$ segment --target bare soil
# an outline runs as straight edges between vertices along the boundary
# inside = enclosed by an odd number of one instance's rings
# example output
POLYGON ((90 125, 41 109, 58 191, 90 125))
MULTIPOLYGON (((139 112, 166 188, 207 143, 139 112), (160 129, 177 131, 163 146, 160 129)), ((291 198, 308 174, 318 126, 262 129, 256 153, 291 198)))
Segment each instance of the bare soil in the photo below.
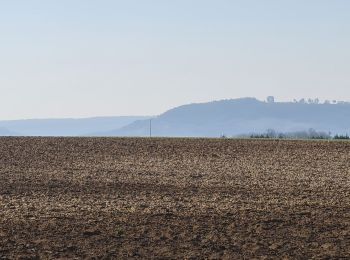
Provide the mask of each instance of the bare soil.
POLYGON ((0 259, 109 258, 174 258, 251 259, 255 258, 282 259, 339 258, 350 259, 350 142, 202 139, 82 138, 0 138, 0 259))

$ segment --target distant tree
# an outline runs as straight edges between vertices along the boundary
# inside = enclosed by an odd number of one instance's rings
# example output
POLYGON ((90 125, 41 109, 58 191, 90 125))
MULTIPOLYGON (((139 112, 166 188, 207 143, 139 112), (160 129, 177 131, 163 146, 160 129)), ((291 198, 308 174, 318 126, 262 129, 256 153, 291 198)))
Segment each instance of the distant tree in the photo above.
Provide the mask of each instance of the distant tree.
POLYGON ((343 101, 338 101, 337 104, 345 105, 350 104, 349 102, 343 101))
POLYGON ((273 129, 268 129, 266 134, 268 138, 276 138, 277 136, 277 134, 275 130, 273 129))
POLYGON ((303 98, 301 99, 300 99, 299 103, 304 104, 306 104, 306 102, 304 98, 303 98))
MULTIPOLYGON (((250 135, 250 138, 254 138, 279 139, 331 139, 331 133, 321 132, 319 132, 313 129, 309 129, 308 131, 303 131, 289 132, 285 133, 277 132, 273 129, 269 129, 263 134, 254 134, 250 135)), ((341 137, 337 136, 333 138, 336 139, 341 139, 339 138, 341 137)), ((345 136, 342 138, 345 139, 345 136)))
POLYGON ((319 132, 311 128, 310 128, 308 132, 308 138, 311 139, 327 139, 331 138, 331 134, 329 133, 323 132, 319 132))
POLYGON ((274 103, 275 101, 275 100, 274 96, 268 96, 267 99, 267 103, 274 103))
POLYGON ((340 135, 336 134, 334 137, 335 140, 349 140, 350 138, 348 134, 344 135, 340 135))
POLYGON ((313 138, 317 136, 318 135, 315 129, 311 128, 308 130, 308 136, 311 138, 313 138))
POLYGON ((281 139, 285 139, 287 137, 286 134, 282 133, 278 133, 278 138, 281 139))

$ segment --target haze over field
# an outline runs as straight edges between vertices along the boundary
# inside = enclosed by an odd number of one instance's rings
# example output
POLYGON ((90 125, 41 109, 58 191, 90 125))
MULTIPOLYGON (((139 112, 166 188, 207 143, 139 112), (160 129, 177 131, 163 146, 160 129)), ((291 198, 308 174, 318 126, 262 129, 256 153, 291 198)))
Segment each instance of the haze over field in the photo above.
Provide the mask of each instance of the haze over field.
POLYGON ((0 121, 0 136, 71 136, 76 136, 93 135, 98 133, 117 129, 127 125, 135 121, 150 118, 143 116, 124 116, 122 117, 99 117, 93 118, 71 119, 43 119, 21 120, 0 121))
POLYGON ((273 129, 280 132, 292 132, 313 129, 327 133, 340 134, 350 133, 350 103, 344 102, 333 103, 329 102, 321 103, 316 99, 307 101, 303 100, 296 102, 276 102, 271 98, 270 102, 258 100, 254 98, 248 98, 224 100, 206 103, 189 104, 171 109, 158 116, 130 117, 119 117, 72 119, 30 120, 0 121, 0 135, 47 136, 150 136, 150 119, 152 119, 152 135, 167 137, 218 137, 223 134, 227 136, 238 136, 243 134, 262 133, 269 129, 273 129))

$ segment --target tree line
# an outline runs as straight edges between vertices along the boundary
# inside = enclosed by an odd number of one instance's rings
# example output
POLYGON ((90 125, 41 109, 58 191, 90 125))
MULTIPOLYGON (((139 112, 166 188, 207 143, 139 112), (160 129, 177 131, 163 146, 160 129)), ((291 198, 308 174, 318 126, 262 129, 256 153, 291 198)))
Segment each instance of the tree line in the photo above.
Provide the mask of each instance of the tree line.
POLYGON ((329 132, 319 131, 315 131, 317 130, 310 128, 312 129, 310 129, 306 131, 299 131, 289 132, 285 133, 276 131, 272 129, 268 129, 266 132, 262 133, 254 133, 247 135, 242 135, 238 137, 257 139, 321 139, 321 140, 325 139, 344 140, 349 140, 350 136, 347 134, 337 134, 333 135, 329 132))

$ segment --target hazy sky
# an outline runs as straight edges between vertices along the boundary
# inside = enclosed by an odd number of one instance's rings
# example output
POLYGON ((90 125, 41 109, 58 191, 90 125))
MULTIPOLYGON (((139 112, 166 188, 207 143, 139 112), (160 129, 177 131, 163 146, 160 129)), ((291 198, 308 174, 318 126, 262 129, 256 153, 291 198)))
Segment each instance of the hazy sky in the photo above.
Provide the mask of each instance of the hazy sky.
POLYGON ((251 96, 262 99, 271 94, 279 100, 290 100, 303 97, 318 97, 322 99, 350 100, 350 0, 342 0, 143 0, 5 0, 0 2, 0 119, 64 117, 83 117, 103 115, 141 115, 158 114, 172 107, 187 103, 251 96))

